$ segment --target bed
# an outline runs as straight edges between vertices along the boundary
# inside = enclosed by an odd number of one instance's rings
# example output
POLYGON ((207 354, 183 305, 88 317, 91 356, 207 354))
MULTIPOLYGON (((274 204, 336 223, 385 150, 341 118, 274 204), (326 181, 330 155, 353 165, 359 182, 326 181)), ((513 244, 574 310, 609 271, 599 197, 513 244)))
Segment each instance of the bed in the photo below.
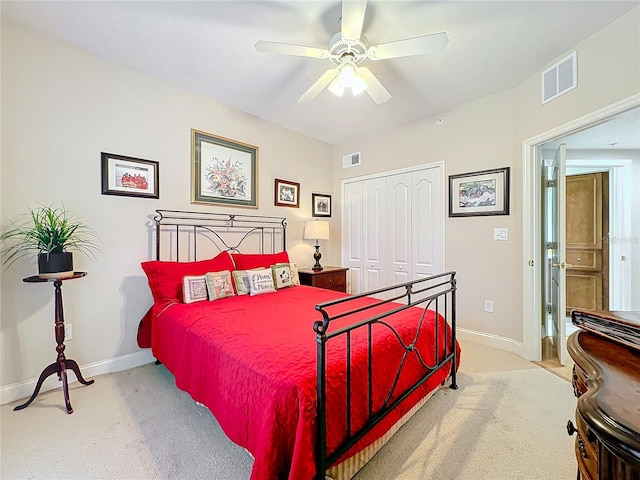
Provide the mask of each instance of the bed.
POLYGON ((286 219, 278 217, 158 210, 154 218, 156 260, 142 262, 155 301, 145 321, 150 323, 150 343, 154 356, 174 375, 177 387, 189 393, 194 400, 208 407, 230 439, 250 452, 254 459, 251 480, 282 479, 298 480, 351 478, 404 422, 440 387, 450 378, 450 388, 455 389, 460 349, 455 337, 456 307, 456 272, 444 273, 360 295, 352 295, 297 284, 295 264, 290 263, 286 247, 286 219), (272 291, 260 291, 268 271, 271 275, 272 291), (203 301, 202 277, 208 288, 203 301))

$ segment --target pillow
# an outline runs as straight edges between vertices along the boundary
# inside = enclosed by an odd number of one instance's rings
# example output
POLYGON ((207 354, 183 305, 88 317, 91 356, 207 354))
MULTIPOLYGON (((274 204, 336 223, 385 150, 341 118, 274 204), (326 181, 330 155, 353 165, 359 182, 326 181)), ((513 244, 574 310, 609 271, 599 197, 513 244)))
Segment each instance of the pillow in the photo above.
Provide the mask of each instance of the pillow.
POLYGON ((183 291, 184 303, 188 304, 207 300, 207 285, 205 276, 185 276, 183 279, 183 291))
POLYGON ((228 270, 233 270, 233 262, 229 253, 224 251, 212 259, 194 262, 175 262, 153 261, 142 262, 141 265, 147 276, 152 295, 156 303, 174 302, 182 302, 182 287, 183 277, 188 276, 193 276, 204 275, 209 272, 228 270))
POLYGON ((248 270, 258 268, 270 268, 270 266, 279 263, 289 263, 289 258, 287 252, 283 251, 275 254, 248 254, 232 253, 231 256, 235 265, 235 269, 240 270, 248 270))
POLYGON ((205 275, 206 285, 210 301, 233 296, 235 295, 231 278, 231 274, 229 270, 226 270, 218 272, 210 272, 205 275))
POLYGON ((271 269, 273 281, 276 290, 284 288, 293 286, 291 268, 290 270, 289 264, 271 265, 271 269))
POLYGON ((289 266, 291 273, 292 281, 293 286, 300 285, 300 283, 297 263, 277 263, 276 266, 284 265, 289 266))
POLYGON ((251 270, 247 271, 247 274, 249 282, 249 294, 253 296, 259 294, 276 292, 272 278, 271 269, 266 269, 251 270))
POLYGON ((246 270, 235 270, 232 272, 235 288, 238 295, 244 295, 249 294, 249 281, 248 276, 246 270))

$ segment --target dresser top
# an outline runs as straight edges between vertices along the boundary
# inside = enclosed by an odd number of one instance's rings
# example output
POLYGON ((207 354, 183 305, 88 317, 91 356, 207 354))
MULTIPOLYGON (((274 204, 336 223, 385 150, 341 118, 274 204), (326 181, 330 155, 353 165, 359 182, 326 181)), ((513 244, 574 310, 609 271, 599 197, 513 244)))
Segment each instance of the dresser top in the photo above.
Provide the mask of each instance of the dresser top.
POLYGON ((585 374, 587 391, 578 398, 578 409, 584 418, 609 447, 623 450, 622 454, 635 460, 640 466, 640 350, 633 349, 586 331, 578 331, 570 336, 567 343, 568 350, 576 364, 585 374))

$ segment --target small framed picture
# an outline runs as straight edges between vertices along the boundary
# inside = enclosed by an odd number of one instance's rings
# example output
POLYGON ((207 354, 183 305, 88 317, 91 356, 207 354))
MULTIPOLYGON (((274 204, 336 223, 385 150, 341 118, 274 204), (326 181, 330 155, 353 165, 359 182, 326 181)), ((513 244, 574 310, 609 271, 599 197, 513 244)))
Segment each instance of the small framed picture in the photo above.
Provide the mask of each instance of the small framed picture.
POLYGON ((128 196, 159 199, 159 162, 148 160, 101 152, 102 179, 102 194, 128 196))
POLYGON ((299 208, 300 202, 300 184, 298 183, 287 181, 279 179, 275 179, 275 199, 274 204, 277 206, 286 206, 299 208))
POLYGON ((191 171, 192 175, 191 196, 191 202, 195 204, 214 204, 258 209, 258 147, 193 129, 191 129, 191 146, 192 156, 191 171))
POLYGON ((320 194, 312 193, 312 217, 331 217, 331 195, 320 194))
POLYGON ((509 215, 509 180, 510 166, 498 169, 486 170, 449 176, 449 217, 459 217, 493 215, 509 215))

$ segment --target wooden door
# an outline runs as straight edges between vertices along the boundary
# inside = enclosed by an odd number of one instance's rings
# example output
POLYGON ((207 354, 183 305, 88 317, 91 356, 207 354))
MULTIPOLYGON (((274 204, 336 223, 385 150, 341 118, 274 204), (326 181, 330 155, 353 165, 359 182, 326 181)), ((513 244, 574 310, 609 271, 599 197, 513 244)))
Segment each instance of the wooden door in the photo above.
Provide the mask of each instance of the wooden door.
POLYGON ((597 310, 608 310, 608 241, 608 173, 592 173, 581 175, 569 176, 566 180, 566 225, 567 293, 566 307, 568 314, 572 309, 597 310))

